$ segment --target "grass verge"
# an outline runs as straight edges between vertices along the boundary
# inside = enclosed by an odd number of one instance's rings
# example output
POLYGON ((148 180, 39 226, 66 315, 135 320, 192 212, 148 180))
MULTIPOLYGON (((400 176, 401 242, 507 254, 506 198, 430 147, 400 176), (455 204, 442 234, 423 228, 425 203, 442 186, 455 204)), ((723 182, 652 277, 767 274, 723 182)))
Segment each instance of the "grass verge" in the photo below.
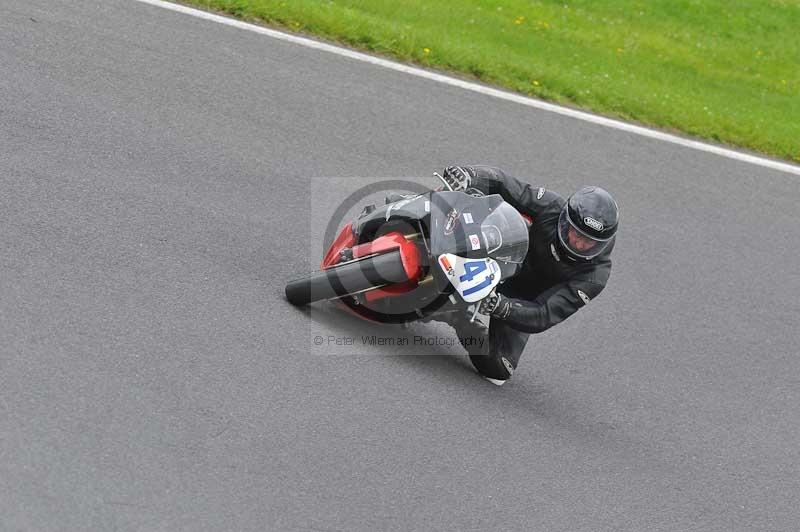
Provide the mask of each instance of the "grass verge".
POLYGON ((331 39, 356 47, 433 67, 467 74, 496 85, 550 101, 575 105, 596 112, 758 151, 800 162, 800 0, 491 0, 213 0, 181 0, 188 4, 331 39))

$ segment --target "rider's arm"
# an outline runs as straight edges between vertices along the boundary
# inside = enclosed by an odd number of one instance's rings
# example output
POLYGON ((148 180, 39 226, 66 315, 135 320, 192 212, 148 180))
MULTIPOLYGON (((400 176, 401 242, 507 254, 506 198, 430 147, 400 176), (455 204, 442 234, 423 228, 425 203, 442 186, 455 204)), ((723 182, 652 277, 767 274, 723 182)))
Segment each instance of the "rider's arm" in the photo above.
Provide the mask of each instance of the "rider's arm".
POLYGON ((470 174, 470 186, 478 189, 485 194, 500 194, 502 198, 520 212, 535 218, 551 204, 559 198, 558 194, 539 187, 532 186, 508 175, 499 168, 481 165, 461 166, 470 174))
POLYGON ((532 333, 540 333, 564 320, 594 299, 604 289, 604 284, 595 281, 579 280, 573 280, 558 284, 547 290, 531 301, 521 299, 509 298, 510 309, 503 321, 513 328, 523 332, 532 333))

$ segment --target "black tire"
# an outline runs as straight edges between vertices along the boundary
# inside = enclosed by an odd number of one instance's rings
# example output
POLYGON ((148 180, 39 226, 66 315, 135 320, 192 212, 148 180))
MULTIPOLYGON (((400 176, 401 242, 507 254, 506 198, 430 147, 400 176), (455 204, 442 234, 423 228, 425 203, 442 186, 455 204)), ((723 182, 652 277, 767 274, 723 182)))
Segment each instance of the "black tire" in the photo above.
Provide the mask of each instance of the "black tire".
POLYGON ((341 297, 388 284, 401 283, 409 280, 402 263, 399 250, 390 252, 342 264, 319 272, 312 276, 292 281, 285 288, 286 299, 292 304, 298 306, 306 305, 313 302, 341 297))

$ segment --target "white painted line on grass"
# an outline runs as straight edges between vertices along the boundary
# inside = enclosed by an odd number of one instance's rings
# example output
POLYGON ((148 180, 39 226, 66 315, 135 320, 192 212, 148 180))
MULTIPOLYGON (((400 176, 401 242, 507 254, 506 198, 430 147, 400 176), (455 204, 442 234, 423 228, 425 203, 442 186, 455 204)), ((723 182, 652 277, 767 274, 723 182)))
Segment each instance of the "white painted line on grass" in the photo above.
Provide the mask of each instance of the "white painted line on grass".
POLYGON ((677 136, 640 126, 549 103, 531 98, 440 74, 303 37, 278 31, 181 5, 159 0, 136 0, 136 1, 264 35, 284 41, 327 52, 438 82, 512 102, 604 126, 741 161, 768 168, 793 174, 800 175, 800 166, 749 154, 677 136))

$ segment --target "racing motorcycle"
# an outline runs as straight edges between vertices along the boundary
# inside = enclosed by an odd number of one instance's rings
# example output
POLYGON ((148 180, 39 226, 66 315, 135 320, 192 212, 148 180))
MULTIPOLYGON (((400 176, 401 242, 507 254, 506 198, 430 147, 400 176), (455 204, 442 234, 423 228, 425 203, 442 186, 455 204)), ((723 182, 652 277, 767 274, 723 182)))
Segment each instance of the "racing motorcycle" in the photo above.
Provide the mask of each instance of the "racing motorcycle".
POLYGON ((290 282, 285 289, 286 298, 291 304, 300 306, 323 300, 333 300, 357 316, 376 322, 402 323, 429 318, 447 321, 447 314, 472 312, 472 321, 476 319, 480 301, 491 294, 497 285, 518 273, 528 249, 529 221, 498 195, 469 194, 452 190, 441 176, 434 174, 444 182, 446 188, 411 196, 395 195, 396 202, 388 199, 385 206, 367 205, 357 218, 343 227, 324 255, 320 271, 310 276, 290 282))

